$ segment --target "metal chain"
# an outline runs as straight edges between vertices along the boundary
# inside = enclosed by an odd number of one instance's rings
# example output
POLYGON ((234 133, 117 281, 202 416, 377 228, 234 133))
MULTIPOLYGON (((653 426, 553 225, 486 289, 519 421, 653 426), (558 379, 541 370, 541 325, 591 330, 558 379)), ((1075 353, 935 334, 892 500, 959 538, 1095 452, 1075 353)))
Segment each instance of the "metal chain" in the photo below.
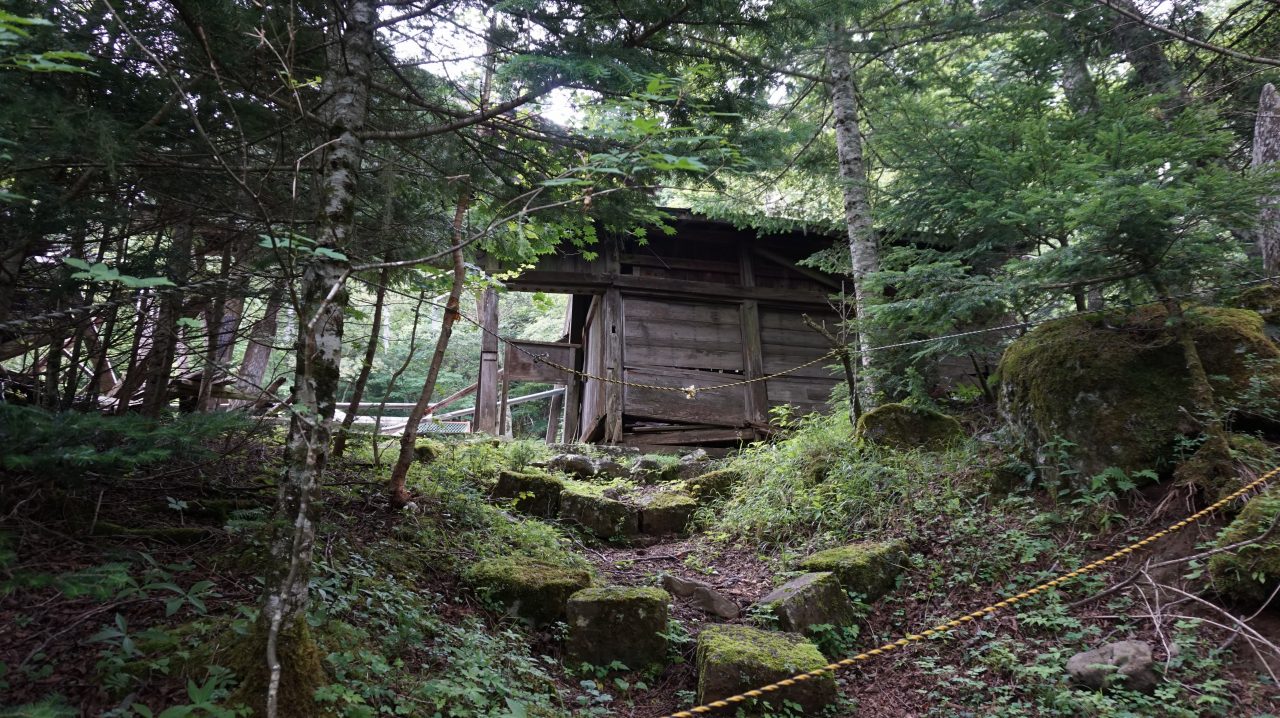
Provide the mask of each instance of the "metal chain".
POLYGON ((827 675, 934 636, 946 633, 973 621, 1045 592, 1116 561, 1165 537, 1173 534, 1211 515, 1238 498, 1265 485, 1280 472, 1279 466, 1223 498, 1186 518, 1091 563, 1059 576, 1013 596, 915 634, 910 634, 860 654, 748 691, 668 715, 662 718, 692 718, 735 705, 802 682, 827 675))

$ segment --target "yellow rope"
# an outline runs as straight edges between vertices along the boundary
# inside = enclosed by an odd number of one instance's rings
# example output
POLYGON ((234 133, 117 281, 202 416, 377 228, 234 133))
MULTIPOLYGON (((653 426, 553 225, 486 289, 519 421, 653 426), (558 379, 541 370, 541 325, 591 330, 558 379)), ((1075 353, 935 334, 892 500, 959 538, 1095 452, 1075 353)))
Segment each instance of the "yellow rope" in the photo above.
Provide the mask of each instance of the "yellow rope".
POLYGON ((1184 519, 1091 563, 1038 585, 1028 590, 916 634, 911 634, 868 651, 789 678, 736 695, 668 715, 662 718, 691 718, 740 703, 795 684, 836 672, 872 658, 952 630, 981 617, 991 614, 1096 570, 1189 526, 1214 513, 1236 499, 1265 484, 1280 473, 1279 466, 1227 496, 1184 519))

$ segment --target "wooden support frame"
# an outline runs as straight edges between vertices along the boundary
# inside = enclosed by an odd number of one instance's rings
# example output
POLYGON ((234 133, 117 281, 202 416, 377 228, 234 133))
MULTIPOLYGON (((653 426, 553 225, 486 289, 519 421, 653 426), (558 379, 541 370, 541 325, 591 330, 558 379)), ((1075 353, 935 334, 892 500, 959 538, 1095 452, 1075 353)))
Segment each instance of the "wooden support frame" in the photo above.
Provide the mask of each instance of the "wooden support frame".
POLYGON ((621 442, 623 431, 624 394, 622 385, 616 382, 624 378, 624 345, 623 330, 624 324, 622 294, 618 288, 610 288, 604 295, 602 304, 603 316, 604 364, 606 377, 613 380, 605 383, 604 389, 605 399, 605 424, 604 443, 615 444, 621 442))
POLYGON ((475 425, 475 431, 495 435, 499 434, 498 398, 499 364, 499 344, 497 336, 499 317, 499 299, 495 289, 488 287, 483 292, 481 324, 484 330, 481 340, 481 360, 477 386, 475 425))
MULTIPOLYGON (((744 378, 749 380, 764 377, 764 365, 758 300, 748 299, 740 302, 740 326, 742 345, 744 378)), ((768 403, 767 388, 764 381, 743 385, 746 418, 749 424, 765 427, 768 423, 768 403)), ((739 249, 740 281, 745 288, 755 286, 753 260, 749 248, 743 247, 739 249)))

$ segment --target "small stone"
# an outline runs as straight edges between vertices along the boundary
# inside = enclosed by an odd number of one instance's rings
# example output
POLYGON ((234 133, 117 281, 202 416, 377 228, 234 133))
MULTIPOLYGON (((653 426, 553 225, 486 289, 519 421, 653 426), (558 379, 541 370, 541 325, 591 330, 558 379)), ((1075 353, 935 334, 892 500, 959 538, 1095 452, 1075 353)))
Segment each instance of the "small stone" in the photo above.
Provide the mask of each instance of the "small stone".
POLYGON ((560 454, 553 457, 547 461, 547 467, 553 471, 568 473, 578 479, 583 480, 588 480, 594 477, 597 472, 596 464, 590 457, 580 454, 560 454))
POLYGON ((504 471, 499 474, 498 482, 490 495, 492 499, 503 500, 514 500, 515 511, 529 515, 544 518, 552 518, 557 515, 560 504, 560 497, 565 485, 562 480, 546 474, 504 471))
POLYGON ((1145 693, 1153 692, 1160 680, 1156 672, 1151 648, 1146 642, 1127 640, 1105 645, 1097 649, 1076 654, 1068 660, 1066 670, 1077 684, 1095 690, 1106 690, 1118 688, 1145 693))
POLYGON ((630 468, 630 478, 634 481, 644 484, 655 484, 660 482, 673 480, 676 476, 678 469, 678 464, 663 459, 652 455, 646 455, 637 458, 630 468))
POLYGON ((664 589, 676 597, 685 598, 691 597, 697 588, 702 588, 711 589, 710 585, 695 579, 689 579, 669 574, 664 574, 661 579, 662 585, 664 589))
POLYGON ((725 468, 701 474, 685 482, 685 490, 702 504, 727 495, 743 478, 742 473, 736 469, 730 468, 725 468))
POLYGON ((589 532, 600 538, 627 537, 639 534, 639 511, 635 506, 594 493, 589 488, 578 485, 567 485, 560 497, 560 514, 562 518, 576 522, 589 532))
POLYGON ((670 534, 679 534, 685 532, 690 518, 698 504, 694 499, 684 494, 672 492, 661 492, 641 499, 640 529, 643 534, 656 536, 670 534))
MULTIPOLYGON (((696 657, 699 678, 697 700, 701 705, 822 667, 827 662, 817 647, 799 635, 764 631, 744 626, 730 625, 718 625, 705 628, 699 636, 696 657)), ((837 699, 834 675, 827 673, 773 692, 756 704, 741 704, 748 715, 757 715, 771 710, 781 710, 787 702, 798 704, 803 715, 816 715, 837 699)))
POLYGON ((702 611, 726 620, 733 620, 739 617, 741 610, 737 603, 723 594, 707 586, 698 586, 693 589, 690 602, 694 607, 702 611))
POLYGON ((612 458, 606 458, 599 460, 596 464, 596 479, 612 479, 627 478, 629 474, 628 468, 618 461, 612 458))
POLYGON ((809 634, 814 626, 823 625, 841 627, 852 625, 854 621, 854 609, 835 575, 829 571, 805 574, 788 582, 761 599, 758 604, 769 609, 778 622, 778 627, 784 631, 809 634))
POLYGON ((677 465, 676 477, 683 480, 689 479, 705 473, 706 465, 709 460, 707 452, 703 449, 696 449, 696 450, 682 457, 677 465))
POLYGON ((667 649, 668 595, 659 589, 647 587, 602 587, 582 589, 570 597, 567 606, 568 639, 566 645, 566 654, 572 663, 588 663, 595 666, 608 666, 617 660, 631 670, 641 670, 664 661, 667 649))
POLYGON ((548 563, 521 556, 505 556, 480 561, 464 573, 464 580, 483 597, 505 608, 508 613, 521 618, 535 625, 543 625, 564 619, 567 601, 571 595, 591 585, 592 578, 588 571, 548 563))
POLYGON ((813 554, 799 561, 795 566, 800 570, 811 572, 829 572, 834 573, 844 591, 862 594, 867 602, 874 601, 894 589, 904 560, 905 546, 901 541, 856 543, 830 549, 813 554))

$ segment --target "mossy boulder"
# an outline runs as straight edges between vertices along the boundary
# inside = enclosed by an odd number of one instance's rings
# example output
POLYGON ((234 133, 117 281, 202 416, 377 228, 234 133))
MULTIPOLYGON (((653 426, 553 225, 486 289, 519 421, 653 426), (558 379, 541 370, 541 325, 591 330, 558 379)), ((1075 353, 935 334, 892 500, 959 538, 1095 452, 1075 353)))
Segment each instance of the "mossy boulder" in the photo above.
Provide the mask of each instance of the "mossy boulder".
POLYGON ((677 457, 652 454, 648 454, 639 457, 633 462, 630 468, 630 478, 634 481, 644 484, 654 484, 678 479, 681 468, 677 457))
POLYGON ((570 662, 606 666, 618 661, 632 670, 641 670, 664 661, 667 649, 668 594, 654 587, 611 587, 584 588, 570 596, 567 605, 568 638, 566 644, 566 654, 570 662))
MULTIPOLYGON (((1212 556, 1208 564, 1209 573, 1215 590, 1224 595, 1247 604, 1257 604, 1266 600, 1280 582, 1280 529, 1276 529, 1261 541, 1212 556)), ((1271 487, 1249 501, 1239 515, 1218 538, 1216 546, 1223 547, 1261 537, 1268 532, 1280 513, 1280 487, 1271 487)))
POLYGON ((864 595, 867 602, 874 601, 894 589, 905 558, 905 544, 900 541, 883 542, 861 542, 828 549, 811 555, 796 563, 797 569, 813 573, 829 572, 835 575, 844 590, 864 595))
MULTIPOLYGON (((698 639, 696 658, 698 673, 697 703, 703 704, 743 692, 821 667, 828 663, 817 647, 800 635, 765 631, 740 625, 713 625, 703 630, 698 639)), ((749 716, 779 710, 788 702, 798 704, 803 715, 817 715, 835 701, 837 696, 834 677, 830 673, 772 692, 758 704, 742 704, 749 716)))
POLYGON ((640 508, 639 526, 641 533, 655 536, 684 533, 691 516, 698 505, 696 500, 684 493, 664 491, 641 498, 639 502, 640 508))
POLYGON ((744 479, 741 470, 729 467, 707 472, 685 482, 684 487, 686 492, 702 503, 725 496, 744 479))
POLYGON ((639 509, 635 505, 605 496, 599 487, 570 481, 560 495, 560 517, 574 522, 599 538, 630 537, 639 533, 639 509))
POLYGON ((485 599, 501 607, 509 613, 536 625, 543 625, 564 619, 568 600, 571 595, 591 585, 592 577, 589 571, 550 563, 523 556, 504 556, 480 561, 464 572, 463 580, 485 599))
POLYGON ((428 439, 418 438, 415 443, 414 452, 415 460, 421 463, 429 463, 434 461, 442 455, 446 450, 445 445, 439 441, 428 439))
POLYGON ((1229 303, 1239 308, 1252 310, 1258 313, 1263 320, 1265 333, 1274 340, 1280 337, 1280 288, 1271 284, 1262 284, 1250 288, 1237 296, 1229 303))
POLYGON ((560 497, 565 487, 565 481, 548 474, 533 472, 502 471, 490 497, 496 500, 513 500, 513 505, 515 510, 528 515, 545 518, 552 518, 558 515, 560 506, 560 497))
POLYGON ((854 623, 854 608, 834 573, 828 572, 817 572, 805 574, 792 580, 760 599, 759 605, 768 611, 782 631, 811 634, 815 626, 845 627, 854 623))
POLYGON ((929 450, 941 450, 962 440, 965 435, 962 425, 955 418, 928 408, 893 403, 880 406, 862 415, 855 426, 855 438, 896 450, 924 449, 929 450))
MULTIPOLYGON (((1112 466, 1131 472, 1145 469, 1168 470, 1176 440, 1200 434, 1184 354, 1167 327, 1167 315, 1162 307, 1148 307, 1131 312, 1068 317, 1041 325, 1010 345, 1000 362, 1000 410, 1015 437, 1038 465, 1056 465, 1060 459, 1047 448, 1055 440, 1070 441, 1068 462, 1080 477, 1089 478, 1112 466)), ((1250 359, 1280 360, 1280 350, 1265 336, 1261 316, 1250 310, 1199 307, 1185 311, 1189 328, 1220 405, 1249 409, 1243 402, 1267 402, 1280 397, 1280 380, 1268 376, 1250 392, 1250 359)))

